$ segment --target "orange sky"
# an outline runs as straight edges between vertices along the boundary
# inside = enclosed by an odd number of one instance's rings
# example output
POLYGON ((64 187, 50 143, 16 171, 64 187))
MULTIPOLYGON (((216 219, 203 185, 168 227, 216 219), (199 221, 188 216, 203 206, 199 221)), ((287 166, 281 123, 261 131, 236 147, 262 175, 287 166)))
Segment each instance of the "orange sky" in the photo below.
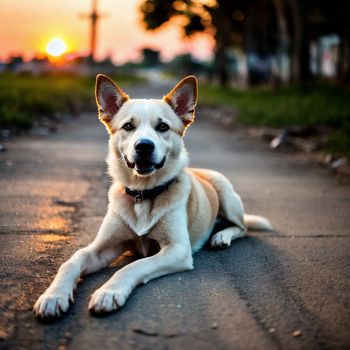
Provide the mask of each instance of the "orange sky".
MULTIPOLYGON (((44 50, 47 43, 52 37, 59 37, 66 41, 70 50, 87 53, 89 45, 89 25, 87 19, 80 19, 79 14, 90 12, 91 0, 0 0, 0 59, 5 59, 10 55, 23 53, 27 59, 36 53, 44 50)), ((122 63, 128 60, 137 60, 139 56, 139 49, 146 46, 161 50, 163 59, 170 59, 176 54, 187 52, 192 52, 197 58, 206 58, 210 56, 213 43, 210 38, 203 36, 191 41, 182 39, 181 33, 175 25, 168 25, 165 29, 155 32, 145 32, 142 27, 138 10, 139 5, 142 0, 99 0, 99 11, 107 16, 100 21, 98 32, 98 58, 103 58, 110 55, 115 63, 122 63)))

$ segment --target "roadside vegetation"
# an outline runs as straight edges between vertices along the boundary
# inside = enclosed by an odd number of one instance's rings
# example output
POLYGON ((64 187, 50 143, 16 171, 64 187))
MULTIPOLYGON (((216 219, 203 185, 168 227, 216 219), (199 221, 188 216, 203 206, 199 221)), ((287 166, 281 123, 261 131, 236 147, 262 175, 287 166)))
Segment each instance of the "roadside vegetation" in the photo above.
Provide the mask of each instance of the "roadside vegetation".
MULTIPOLYGON (((327 128, 327 138, 325 149, 333 154, 350 157, 350 88, 345 89, 334 86, 313 85, 309 89, 305 87, 259 88, 252 88, 245 90, 241 90, 201 84, 199 96, 201 104, 218 105, 226 105, 237 111, 237 121, 249 125, 279 128, 298 127, 327 128)), ((0 128, 13 128, 17 129, 30 128, 36 119, 43 118, 58 120, 63 114, 76 115, 82 112, 95 110, 94 87, 95 77, 60 75, 44 75, 38 76, 3 73, 0 77, 0 128)), ((129 84, 143 82, 140 78, 128 75, 119 74, 112 77, 124 86, 129 84)))
MULTIPOLYGON (((76 115, 84 111, 95 110, 95 104, 94 91, 95 77, 89 77, 62 75, 49 75, 43 76, 21 75, 17 75, 9 73, 0 74, 0 127, 13 128, 30 128, 35 120, 43 117, 57 119, 58 114, 67 114, 76 115)), ((141 80, 132 76, 122 75, 118 75, 114 78, 125 85, 141 80)))
POLYGON ((292 126, 318 127, 326 127, 329 129, 328 138, 326 149, 333 153, 341 155, 345 155, 350 159, 350 89, 339 88, 335 86, 317 86, 313 85, 310 89, 298 87, 288 87, 275 89, 269 88, 251 88, 248 90, 238 90, 222 87, 206 85, 200 87, 200 102, 213 105, 227 105, 237 110, 237 121, 251 125, 284 128, 292 126))

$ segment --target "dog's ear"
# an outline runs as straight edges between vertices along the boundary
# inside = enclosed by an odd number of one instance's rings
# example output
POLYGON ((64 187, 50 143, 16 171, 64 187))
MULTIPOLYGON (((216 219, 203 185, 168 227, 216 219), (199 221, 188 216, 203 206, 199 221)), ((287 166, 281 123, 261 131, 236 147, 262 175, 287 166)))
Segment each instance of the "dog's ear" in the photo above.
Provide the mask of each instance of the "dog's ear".
POLYGON ((197 103, 197 84, 198 86, 197 80, 195 76, 188 76, 181 81, 165 96, 164 95, 164 100, 169 104, 182 121, 185 127, 185 128, 193 122, 195 117, 194 113, 195 107, 197 103))
POLYGON ((98 108, 99 116, 100 120, 104 123, 110 132, 110 123, 113 118, 119 110, 124 102, 128 100, 129 98, 111 79, 104 75, 100 74, 96 76, 96 82, 95 93, 96 101, 98 108))

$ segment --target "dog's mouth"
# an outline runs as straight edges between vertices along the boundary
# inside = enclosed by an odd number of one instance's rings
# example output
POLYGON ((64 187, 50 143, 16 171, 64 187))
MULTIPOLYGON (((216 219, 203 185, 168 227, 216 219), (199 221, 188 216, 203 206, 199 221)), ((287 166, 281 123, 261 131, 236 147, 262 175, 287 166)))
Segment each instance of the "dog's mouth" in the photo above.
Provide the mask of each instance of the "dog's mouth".
POLYGON ((127 165, 130 169, 134 169, 138 174, 143 175, 148 175, 152 173, 154 171, 162 168, 164 165, 166 161, 166 156, 164 156, 160 163, 154 163, 153 161, 146 159, 138 159, 134 162, 130 162, 125 154, 124 158, 127 165))

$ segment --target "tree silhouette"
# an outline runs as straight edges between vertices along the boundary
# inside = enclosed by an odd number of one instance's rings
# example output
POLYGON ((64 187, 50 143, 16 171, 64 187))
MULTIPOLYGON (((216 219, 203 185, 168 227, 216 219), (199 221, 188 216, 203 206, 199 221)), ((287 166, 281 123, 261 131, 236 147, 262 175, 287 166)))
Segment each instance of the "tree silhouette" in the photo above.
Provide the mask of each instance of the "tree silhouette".
POLYGON ((183 24, 182 28, 185 36, 192 36, 197 33, 206 32, 214 36, 216 43, 216 70, 222 84, 226 84, 228 80, 227 51, 230 47, 232 43, 232 36, 233 26, 232 19, 233 5, 237 2, 225 1, 206 1, 206 2, 187 0, 147 0, 141 6, 141 11, 143 15, 143 20, 148 30, 153 30, 159 28, 173 18, 179 17, 183 24))
POLYGON ((252 53, 264 58, 274 56, 276 59, 280 78, 284 69, 283 64, 283 55, 290 58, 290 70, 292 80, 296 82, 306 82, 311 78, 310 65, 310 45, 312 40, 316 42, 321 35, 337 34, 340 39, 340 53, 338 61, 338 77, 346 81, 350 81, 350 22, 347 17, 350 12, 350 1, 332 0, 190 0, 146 0, 141 5, 141 11, 143 15, 143 21, 147 30, 154 30, 161 27, 166 23, 176 18, 186 36, 192 36, 198 33, 208 33, 213 36, 216 42, 215 53, 215 72, 221 84, 226 85, 229 79, 229 71, 228 67, 229 51, 234 47, 239 47, 248 55, 252 53))

